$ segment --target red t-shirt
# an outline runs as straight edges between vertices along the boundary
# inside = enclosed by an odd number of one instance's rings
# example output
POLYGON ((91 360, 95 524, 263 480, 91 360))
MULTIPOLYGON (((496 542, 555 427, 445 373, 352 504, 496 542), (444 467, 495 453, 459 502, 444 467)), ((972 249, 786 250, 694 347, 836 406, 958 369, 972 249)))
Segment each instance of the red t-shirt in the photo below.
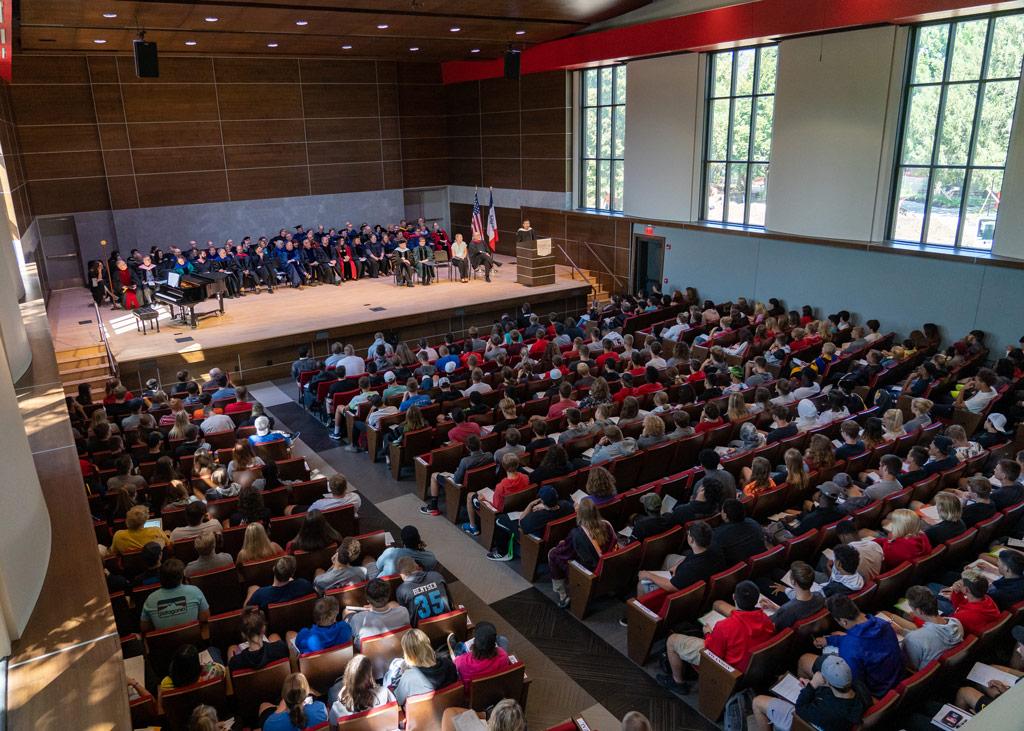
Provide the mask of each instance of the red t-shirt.
POLYGON ((599 368, 603 368, 605 363, 609 360, 618 359, 618 354, 614 352, 605 353, 597 357, 595 361, 599 368))
POLYGON ((228 414, 242 412, 251 410, 252 404, 248 402, 236 402, 225 405, 224 409, 224 413, 228 414))
POLYGON ((578 407, 577 402, 571 400, 565 400, 559 399, 559 400, 551 404, 547 413, 546 418, 553 418, 557 416, 561 416, 568 408, 578 407))
POLYGON ((454 663, 467 691, 473 678, 489 674, 501 670, 509 665, 509 659, 507 653, 504 649, 497 647, 495 656, 489 659, 479 660, 473 658, 471 652, 455 657, 454 663))
POLYGON ((523 473, 518 473, 512 478, 507 477, 500 481, 495 489, 492 504, 496 511, 501 512, 503 508, 504 497, 506 496, 529 488, 530 484, 528 476, 523 473))
POLYGON ((644 394, 663 390, 664 386, 660 383, 645 383, 640 386, 635 388, 633 395, 640 396, 644 394))
POLYGON ((705 641, 705 648, 743 673, 749 661, 752 651, 758 646, 772 638, 775 633, 775 627, 761 609, 750 611, 734 610, 730 617, 718 622, 705 641))
POLYGON ((636 389, 632 387, 623 387, 617 392, 613 395, 613 401, 619 403, 625 400, 627 397, 636 395, 635 393, 636 389))
POLYGON ((450 441, 465 442, 466 438, 471 435, 479 436, 481 432, 481 428, 479 424, 475 422, 468 421, 455 425, 448 433, 448 437, 450 441))
POLYGON ((700 421, 694 427, 695 434, 700 434, 714 429, 723 425, 723 419, 720 417, 713 421, 700 421))

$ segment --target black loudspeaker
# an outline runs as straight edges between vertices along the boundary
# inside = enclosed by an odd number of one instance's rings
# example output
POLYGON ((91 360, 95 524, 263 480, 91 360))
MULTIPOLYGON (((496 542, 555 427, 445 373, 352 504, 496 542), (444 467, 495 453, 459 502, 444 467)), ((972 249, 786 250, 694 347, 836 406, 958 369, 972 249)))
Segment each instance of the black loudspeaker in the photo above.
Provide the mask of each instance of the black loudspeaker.
POLYGON ((518 50, 510 50, 505 51, 504 60, 504 79, 514 81, 520 79, 520 58, 521 52, 518 50))
POLYGON ((159 77, 157 46, 156 42, 149 42, 142 40, 134 40, 133 43, 136 73, 138 78, 154 78, 159 77))

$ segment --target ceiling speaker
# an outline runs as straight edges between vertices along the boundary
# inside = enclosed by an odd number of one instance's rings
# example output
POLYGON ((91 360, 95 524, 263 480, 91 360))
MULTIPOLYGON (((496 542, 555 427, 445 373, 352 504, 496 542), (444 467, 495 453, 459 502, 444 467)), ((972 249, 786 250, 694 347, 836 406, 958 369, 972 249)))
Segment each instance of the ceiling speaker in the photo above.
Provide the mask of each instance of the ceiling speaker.
POLYGON ((135 65, 137 77, 142 78, 155 78, 159 77, 157 46, 156 42, 149 42, 137 39, 133 41, 135 65))
POLYGON ((520 79, 520 61, 521 51, 510 49, 505 51, 504 60, 504 79, 514 81, 520 79))

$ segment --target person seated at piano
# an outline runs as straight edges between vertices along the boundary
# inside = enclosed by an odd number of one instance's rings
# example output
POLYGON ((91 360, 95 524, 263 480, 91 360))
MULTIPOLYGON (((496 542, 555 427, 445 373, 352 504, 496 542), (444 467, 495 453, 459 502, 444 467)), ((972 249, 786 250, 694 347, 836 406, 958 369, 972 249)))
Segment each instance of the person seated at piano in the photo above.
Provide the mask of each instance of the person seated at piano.
POLYGON ((422 286, 429 286, 435 275, 436 267, 435 263, 434 250, 427 245, 425 236, 419 236, 417 245, 413 250, 417 271, 421 279, 422 286))
POLYGON ((469 269, 468 248, 461 233, 455 234, 455 239, 450 248, 451 261, 458 270, 460 277, 460 281, 463 283, 469 282, 469 269))
POLYGON ((128 266, 124 259, 118 259, 113 274, 114 291, 119 298, 121 307, 125 309, 132 309, 142 304, 140 289, 142 284, 137 272, 128 266))
POLYGON ((490 277, 491 271, 494 266, 501 266, 501 263, 495 261, 491 252, 482 240, 478 233, 474 233, 471 241, 468 246, 470 263, 473 268, 483 266, 485 271, 485 282, 491 282, 490 277))
POLYGON ((321 262, 317 254, 318 247, 314 249, 312 240, 306 237, 302 242, 299 252, 302 265, 305 270, 311 274, 310 285, 316 285, 328 283, 330 275, 326 263, 326 257, 324 257, 325 261, 321 262))
POLYGON ((412 278, 414 255, 411 249, 407 248, 407 241, 400 237, 397 248, 393 251, 396 280, 399 286, 413 286, 412 278))
POLYGON ((141 301, 143 305, 148 305, 152 304, 157 284, 157 280, 160 279, 159 269, 150 256, 144 256, 141 263, 135 268, 140 282, 139 292, 141 295, 141 301))
POLYGON ((259 293, 261 284, 266 284, 269 293, 273 293, 277 282, 276 260, 266 251, 266 240, 261 238, 254 250, 249 256, 249 264, 253 273, 258 279, 255 291, 259 293))
POLYGON ((216 256, 210 260, 211 273, 216 273, 223 274, 228 298, 234 298, 243 294, 241 290, 241 281, 238 272, 238 266, 236 261, 230 256, 225 248, 219 248, 217 252, 216 256))
POLYGON ((434 222, 430 234, 429 233, 434 249, 438 251, 444 250, 450 254, 450 247, 451 243, 448 235, 440 226, 439 222, 434 222))
POLYGON ((358 252, 359 260, 359 273, 361 278, 371 277, 376 279, 379 274, 381 258, 383 257, 383 248, 380 244, 376 234, 371 233, 366 243, 361 245, 358 252))
POLYGON ((305 288, 305 285, 311 282, 311 276, 302 263, 300 254, 295 248, 294 243, 289 240, 285 242, 282 257, 284 261, 284 270, 292 286, 301 290, 305 288))

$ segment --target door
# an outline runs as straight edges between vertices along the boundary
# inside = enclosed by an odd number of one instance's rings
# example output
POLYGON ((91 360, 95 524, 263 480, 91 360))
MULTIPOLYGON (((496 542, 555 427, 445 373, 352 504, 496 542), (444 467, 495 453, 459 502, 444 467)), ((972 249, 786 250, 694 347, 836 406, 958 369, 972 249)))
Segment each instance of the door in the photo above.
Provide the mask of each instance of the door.
POLYGON ((70 216, 61 217, 39 217, 38 222, 40 241, 40 253, 37 257, 37 262, 41 263, 45 270, 45 278, 51 291, 84 285, 77 233, 74 218, 70 216))
POLYGON ((652 285, 661 283, 663 270, 665 241, 664 237, 641 235, 635 235, 634 240, 635 259, 633 268, 634 276, 634 291, 642 289, 648 292, 652 290, 652 285))

